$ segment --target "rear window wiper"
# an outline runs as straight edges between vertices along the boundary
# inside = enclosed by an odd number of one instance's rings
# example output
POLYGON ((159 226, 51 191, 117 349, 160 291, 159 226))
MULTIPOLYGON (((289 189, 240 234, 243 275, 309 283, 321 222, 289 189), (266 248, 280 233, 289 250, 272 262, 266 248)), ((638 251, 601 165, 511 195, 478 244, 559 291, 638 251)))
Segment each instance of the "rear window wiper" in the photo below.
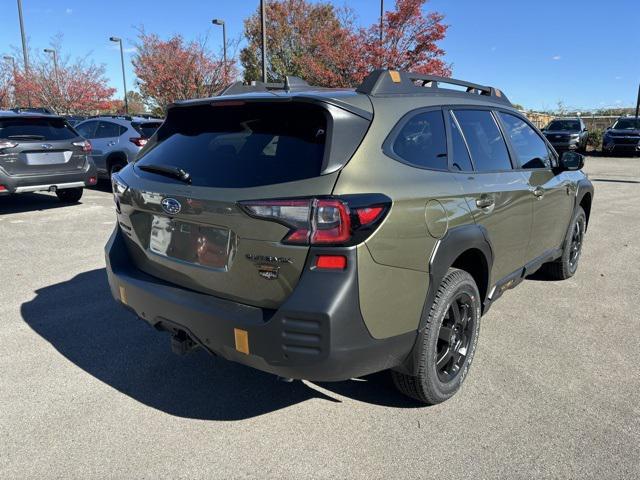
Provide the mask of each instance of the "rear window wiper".
POLYGON ((45 137, 42 135, 34 135, 25 134, 21 135, 11 135, 6 138, 11 139, 26 139, 41 140, 45 140, 45 137))
POLYGON ((163 175, 170 177, 175 178, 186 183, 191 183, 191 175, 183 169, 176 167, 171 166, 155 165, 142 165, 136 164, 137 168, 152 173, 163 175))

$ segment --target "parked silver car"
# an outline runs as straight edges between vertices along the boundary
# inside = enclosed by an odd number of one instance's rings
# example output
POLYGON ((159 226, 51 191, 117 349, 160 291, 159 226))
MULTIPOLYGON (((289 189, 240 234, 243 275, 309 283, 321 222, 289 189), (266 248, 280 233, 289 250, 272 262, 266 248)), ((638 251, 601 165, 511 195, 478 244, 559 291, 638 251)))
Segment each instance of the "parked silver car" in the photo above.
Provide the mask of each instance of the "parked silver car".
POLYGON ((91 157, 97 168, 99 178, 110 178, 111 174, 119 170, 135 159, 137 154, 162 123, 162 119, 157 118, 130 116, 101 116, 91 118, 76 125, 75 129, 85 138, 90 140, 92 145, 91 157))

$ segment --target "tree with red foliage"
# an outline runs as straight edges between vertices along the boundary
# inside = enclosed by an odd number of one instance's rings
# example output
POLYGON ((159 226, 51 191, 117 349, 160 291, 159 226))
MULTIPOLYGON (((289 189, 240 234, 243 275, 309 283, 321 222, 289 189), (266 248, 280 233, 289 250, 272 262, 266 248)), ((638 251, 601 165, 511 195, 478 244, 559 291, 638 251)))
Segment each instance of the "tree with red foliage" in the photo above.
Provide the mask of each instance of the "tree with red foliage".
POLYGON ((0 98, 7 82, 9 82, 12 93, 10 102, 7 97, 2 103, 6 107, 24 107, 30 105, 36 107, 46 107, 60 114, 75 113, 94 113, 111 108, 112 97, 115 92, 114 88, 108 87, 104 66, 96 65, 85 58, 80 58, 73 61, 67 56, 62 55, 61 38, 57 37, 52 43, 52 47, 58 52, 58 64, 55 70, 50 58, 31 51, 29 55, 31 61, 26 75, 19 55, 15 57, 18 59, 15 70, 4 74, 0 73, 0 98))
POLYGON ((215 56, 205 48, 205 42, 186 41, 179 34, 163 41, 157 34, 147 34, 141 29, 136 53, 133 58, 134 71, 139 80, 139 90, 146 104, 156 112, 160 113, 167 104, 178 100, 212 96, 237 76, 234 61, 228 60, 226 68, 222 59, 215 56))
MULTIPOLYGON (((368 28, 355 28, 354 11, 347 9, 336 9, 329 3, 311 3, 307 0, 275 0, 267 3, 267 55, 268 79, 280 80, 286 75, 299 75, 314 85, 334 87, 356 86, 372 69, 384 67, 447 76, 451 75, 451 67, 443 61, 445 51, 436 44, 445 37, 447 29, 440 14, 422 12, 427 0, 396 0, 395 8, 385 13, 383 19, 382 44, 380 40, 380 27, 378 23, 368 28)), ((260 78, 260 21, 258 11, 245 21, 245 34, 249 45, 241 52, 241 61, 245 69, 245 80, 255 80, 260 78)))

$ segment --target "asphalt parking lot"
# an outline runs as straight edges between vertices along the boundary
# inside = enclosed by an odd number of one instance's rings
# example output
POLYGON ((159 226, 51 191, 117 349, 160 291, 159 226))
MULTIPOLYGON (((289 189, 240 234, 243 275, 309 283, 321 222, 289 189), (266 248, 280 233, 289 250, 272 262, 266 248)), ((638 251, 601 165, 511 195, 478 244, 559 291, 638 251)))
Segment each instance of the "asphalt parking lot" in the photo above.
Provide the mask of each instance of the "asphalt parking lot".
POLYGON ((197 352, 181 358, 171 353, 168 336, 154 331, 115 304, 107 287, 102 248, 114 225, 113 198, 106 187, 86 191, 80 205, 61 206, 52 194, 32 194, 0 200, 0 478, 318 478, 640 478, 640 307, 640 158, 589 158, 586 169, 596 188, 591 220, 579 271, 574 278, 560 283, 530 279, 503 297, 484 318, 474 365, 460 393, 444 404, 426 409, 397 394, 386 373, 336 384, 282 383, 269 375, 197 352))

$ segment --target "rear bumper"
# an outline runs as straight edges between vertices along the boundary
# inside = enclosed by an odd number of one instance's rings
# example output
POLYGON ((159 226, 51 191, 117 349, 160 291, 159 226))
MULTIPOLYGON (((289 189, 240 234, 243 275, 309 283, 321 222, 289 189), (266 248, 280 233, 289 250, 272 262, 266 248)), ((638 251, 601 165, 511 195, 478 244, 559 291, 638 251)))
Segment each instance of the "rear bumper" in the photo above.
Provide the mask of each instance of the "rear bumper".
POLYGON ((62 173, 43 175, 9 175, 0 168, 0 182, 5 188, 0 194, 27 193, 25 192, 45 191, 69 188, 79 188, 94 185, 95 181, 90 181, 90 178, 97 179, 97 174, 93 162, 87 162, 85 168, 81 170, 68 173, 62 173))
POLYGON ((267 372, 285 377, 318 381, 338 381, 361 376, 401 365, 414 347, 417 331, 380 340, 371 337, 361 316, 358 299, 356 247, 341 249, 340 253, 347 255, 349 267, 344 271, 315 271, 309 268, 309 263, 320 250, 312 249, 304 271, 294 291, 278 310, 269 310, 242 304, 181 288, 141 272, 132 263, 125 245, 122 231, 117 227, 105 247, 105 251, 109 284, 114 297, 148 323, 161 330, 184 331, 195 342, 210 352, 239 363, 267 372), (243 353, 237 349, 236 329, 246 331, 249 354, 243 353))

